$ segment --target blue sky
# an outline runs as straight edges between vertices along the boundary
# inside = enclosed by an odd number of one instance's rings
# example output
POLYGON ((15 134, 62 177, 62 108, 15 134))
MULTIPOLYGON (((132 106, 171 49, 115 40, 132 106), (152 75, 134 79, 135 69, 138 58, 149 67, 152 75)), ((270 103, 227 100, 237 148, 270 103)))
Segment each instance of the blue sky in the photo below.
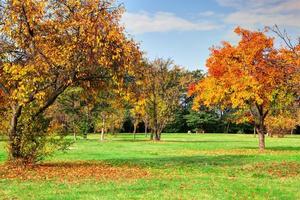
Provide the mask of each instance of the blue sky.
POLYGON ((233 32, 234 27, 239 26, 254 30, 261 29, 266 25, 270 26, 277 24, 281 27, 287 29, 291 36, 295 38, 300 35, 300 0, 117 0, 121 3, 124 3, 126 10, 122 20, 128 33, 137 41, 140 42, 141 49, 146 52, 148 58, 153 59, 158 57, 169 58, 173 59, 175 63, 191 70, 198 69, 205 69, 205 62, 209 55, 209 48, 215 45, 219 45, 221 41, 237 42, 238 38, 233 32))

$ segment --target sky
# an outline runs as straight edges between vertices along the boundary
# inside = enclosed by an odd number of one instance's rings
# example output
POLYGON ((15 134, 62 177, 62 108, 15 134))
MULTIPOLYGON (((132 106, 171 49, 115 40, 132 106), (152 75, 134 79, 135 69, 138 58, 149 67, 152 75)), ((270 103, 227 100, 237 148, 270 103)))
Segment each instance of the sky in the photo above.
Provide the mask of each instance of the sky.
POLYGON ((266 26, 272 26, 276 24, 283 29, 286 29, 292 39, 296 39, 300 34, 300 0, 117 0, 125 5, 126 11, 122 19, 122 23, 125 27, 127 33, 139 43, 142 50, 146 53, 146 57, 152 60, 156 58, 170 58, 174 60, 174 63, 190 70, 200 69, 205 70, 205 63, 210 54, 209 47, 220 45, 221 41, 237 42, 239 38, 233 33, 234 28, 238 26, 252 30, 262 30, 266 26))

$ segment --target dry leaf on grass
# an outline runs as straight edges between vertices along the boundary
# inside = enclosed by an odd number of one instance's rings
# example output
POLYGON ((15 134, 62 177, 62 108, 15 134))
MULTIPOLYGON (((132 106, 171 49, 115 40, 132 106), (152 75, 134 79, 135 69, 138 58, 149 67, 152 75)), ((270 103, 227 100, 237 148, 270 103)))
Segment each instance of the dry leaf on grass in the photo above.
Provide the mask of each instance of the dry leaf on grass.
POLYGON ((107 164, 90 162, 77 162, 75 163, 49 163, 41 164, 33 166, 25 166, 4 165, 0 165, 0 179, 10 179, 33 180, 53 180, 73 182, 78 182, 84 180, 111 180, 132 179, 136 179, 146 177, 150 174, 145 170, 137 167, 133 167, 123 166, 117 167, 111 166, 107 164))

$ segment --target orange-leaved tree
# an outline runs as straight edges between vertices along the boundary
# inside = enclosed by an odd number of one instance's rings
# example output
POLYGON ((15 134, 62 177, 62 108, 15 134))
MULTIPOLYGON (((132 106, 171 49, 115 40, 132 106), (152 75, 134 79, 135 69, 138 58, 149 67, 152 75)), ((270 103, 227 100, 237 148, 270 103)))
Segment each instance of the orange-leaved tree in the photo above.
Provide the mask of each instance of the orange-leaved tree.
POLYGON ((32 160, 38 157, 37 152, 44 147, 37 143, 48 128, 44 113, 69 86, 80 86, 86 89, 102 89, 113 82, 117 85, 122 85, 126 76, 134 73, 135 67, 140 58, 140 52, 135 42, 128 38, 119 22, 123 9, 112 0, 1 0, 0 5, 0 88, 1 93, 0 99, 3 95, 8 108, 5 119, 10 119, 10 126, 8 131, 9 141, 9 154, 11 159, 32 160), (39 137, 38 141, 35 136, 39 137))
POLYGON ((206 65, 208 69, 208 76, 198 83, 190 87, 190 93, 195 95, 194 106, 196 108, 203 104, 207 106, 221 105, 224 107, 230 107, 242 111, 249 121, 254 121, 255 126, 259 136, 259 149, 265 149, 265 136, 266 132, 265 119, 276 103, 280 103, 281 107, 290 104, 294 101, 295 93, 292 85, 288 83, 296 77, 296 70, 300 65, 291 64, 286 58, 290 58, 291 51, 286 49, 281 49, 277 50, 274 46, 274 38, 267 37, 265 32, 257 31, 249 31, 239 27, 234 30, 242 38, 236 46, 224 41, 221 47, 215 47, 211 48, 211 54, 207 61, 206 65))

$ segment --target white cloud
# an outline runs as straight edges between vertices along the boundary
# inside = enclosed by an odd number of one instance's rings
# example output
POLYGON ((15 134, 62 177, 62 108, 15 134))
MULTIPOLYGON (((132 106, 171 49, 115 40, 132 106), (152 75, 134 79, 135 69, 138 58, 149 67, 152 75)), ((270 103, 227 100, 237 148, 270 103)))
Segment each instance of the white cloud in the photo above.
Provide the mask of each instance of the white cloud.
POLYGON ((300 27, 300 24, 298 20, 300 17, 300 15, 296 14, 290 14, 286 15, 280 14, 259 14, 254 12, 250 12, 238 11, 240 12, 236 12, 229 15, 225 18, 225 22, 245 26, 264 25, 268 26, 272 26, 276 24, 282 26, 289 26, 300 27))
POLYGON ((228 24, 232 24, 244 26, 250 26, 254 27, 258 25, 262 25, 271 26, 275 24, 285 27, 292 27, 299 28, 300 26, 299 20, 300 16, 300 0, 250 0, 246 1, 242 0, 218 0, 219 5, 235 8, 234 12, 230 13, 224 18, 224 22, 228 24))
MULTIPOLYGON (((172 13, 164 12, 158 12, 154 14, 151 14, 147 12, 143 12, 133 13, 127 12, 123 17, 122 21, 123 21, 127 30, 131 33, 135 34, 139 34, 151 32, 158 32, 181 31, 207 31, 217 29, 221 27, 217 24, 206 21, 196 22, 192 21, 179 17, 172 13)), ((205 13, 208 14, 213 14, 211 13, 205 13)))
POLYGON ((206 11, 201 13, 200 12, 199 16, 209 17, 210 16, 214 16, 215 14, 215 12, 211 11, 206 11))
POLYGON ((225 7, 232 7, 238 9, 243 9, 251 7, 251 8, 255 8, 272 4, 277 4, 286 0, 217 0, 218 4, 225 7))

